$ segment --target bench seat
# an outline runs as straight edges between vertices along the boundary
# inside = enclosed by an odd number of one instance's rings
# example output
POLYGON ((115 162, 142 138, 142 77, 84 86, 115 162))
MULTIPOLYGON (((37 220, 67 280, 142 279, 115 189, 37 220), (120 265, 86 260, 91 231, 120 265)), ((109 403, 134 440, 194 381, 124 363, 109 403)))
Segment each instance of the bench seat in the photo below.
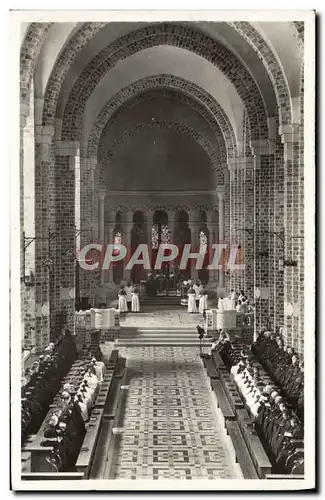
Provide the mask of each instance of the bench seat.
POLYGON ((227 431, 232 441, 233 446, 235 450, 236 458, 236 462, 240 464, 243 476, 246 479, 258 479, 258 475, 256 471, 240 429, 238 423, 234 421, 227 421, 226 424, 227 431))
POLYGON ((241 429, 243 436, 258 474, 261 479, 264 479, 266 475, 272 473, 272 466, 269 459, 255 430, 252 425, 248 425, 242 422, 241 429))
POLYGON ((21 479, 25 481, 42 480, 80 480, 84 479, 84 474, 81 472, 52 472, 54 473, 48 472, 30 472, 21 474, 21 479))
POLYGON ((266 474, 265 479, 270 480, 280 480, 278 479, 285 480, 293 480, 298 479, 302 480, 304 479, 304 475, 298 474, 300 475, 288 474, 266 474))
POLYGON ((93 459, 99 434, 99 431, 103 415, 103 410, 99 408, 93 411, 91 415, 89 423, 87 425, 86 434, 83 442, 75 465, 76 471, 84 474, 84 478, 87 479, 89 474, 93 459))
POLYGON ((116 364, 114 372, 114 378, 121 378, 124 376, 126 363, 126 359, 124 357, 120 357, 122 358, 119 358, 116 364))
POLYGON ((207 371, 208 376, 212 379, 218 379, 219 377, 219 375, 214 364, 213 360, 208 358, 209 359, 204 359, 204 363, 207 371))
POLYGON ((107 364, 107 369, 114 369, 115 366, 118 360, 119 354, 118 356, 119 351, 115 349, 111 352, 111 354, 107 364))

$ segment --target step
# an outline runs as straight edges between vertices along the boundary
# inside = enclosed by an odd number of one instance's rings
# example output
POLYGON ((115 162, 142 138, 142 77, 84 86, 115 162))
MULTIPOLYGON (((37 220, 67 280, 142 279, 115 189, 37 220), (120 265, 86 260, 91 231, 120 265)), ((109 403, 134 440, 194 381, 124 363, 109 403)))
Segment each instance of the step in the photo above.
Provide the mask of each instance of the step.
MULTIPOLYGON (((164 342, 160 341, 145 341, 137 342, 133 340, 128 341, 122 340, 123 341, 118 341, 118 346, 121 347, 140 347, 138 346, 144 347, 148 346, 161 347, 179 346, 186 347, 197 347, 198 349, 198 343, 196 342, 189 342, 183 341, 185 342, 181 342, 173 341, 175 342, 168 341, 164 342)), ((208 344, 206 344, 206 348, 207 347, 211 346, 208 344)))
POLYGON ((177 333, 182 332, 197 333, 196 326, 197 325, 193 325, 187 326, 182 325, 177 327, 171 326, 161 326, 157 327, 141 326, 137 327, 127 326, 121 326, 120 331, 121 332, 125 331, 130 332, 157 332, 161 331, 170 333, 171 334, 176 332, 177 330, 177 333))

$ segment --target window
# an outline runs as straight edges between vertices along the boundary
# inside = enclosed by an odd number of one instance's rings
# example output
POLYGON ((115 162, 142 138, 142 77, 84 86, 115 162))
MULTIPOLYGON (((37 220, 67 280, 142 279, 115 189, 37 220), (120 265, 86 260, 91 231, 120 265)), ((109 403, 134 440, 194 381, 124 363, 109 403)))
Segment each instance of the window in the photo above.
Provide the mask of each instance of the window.
POLYGON ((152 248, 154 249, 158 249, 159 241, 158 225, 156 224, 154 224, 152 228, 151 234, 152 248))

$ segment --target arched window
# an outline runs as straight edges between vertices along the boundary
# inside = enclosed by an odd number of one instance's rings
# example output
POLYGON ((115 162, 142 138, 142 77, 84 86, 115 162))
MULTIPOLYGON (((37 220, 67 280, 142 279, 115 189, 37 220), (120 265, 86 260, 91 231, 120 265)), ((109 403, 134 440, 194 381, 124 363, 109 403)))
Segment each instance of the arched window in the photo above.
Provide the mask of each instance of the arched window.
POLYGON ((154 249, 158 249, 159 243, 159 234, 158 225, 156 224, 154 224, 152 228, 151 235, 152 248, 154 249))

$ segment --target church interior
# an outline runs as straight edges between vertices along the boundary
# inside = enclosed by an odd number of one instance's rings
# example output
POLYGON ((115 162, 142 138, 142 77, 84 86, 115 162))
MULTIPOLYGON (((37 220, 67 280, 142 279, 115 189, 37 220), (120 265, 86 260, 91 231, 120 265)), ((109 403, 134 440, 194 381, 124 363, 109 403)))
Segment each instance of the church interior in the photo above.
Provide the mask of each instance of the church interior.
POLYGON ((110 479, 205 480, 234 479, 304 479, 304 340, 305 336, 304 197, 304 22, 174 22, 37 22, 21 24, 20 63, 20 159, 21 389, 21 478, 26 481, 110 479), (182 253, 187 244, 205 257, 199 270, 193 257, 182 267, 179 259, 166 260, 158 270, 155 265, 160 246, 174 244, 182 253), (130 269, 126 261, 141 244, 148 248, 149 268, 139 262, 130 269), (116 260, 104 269, 103 252, 95 245, 115 249, 116 260), (222 264, 212 267, 213 244, 224 244, 222 264), (83 260, 77 256, 88 244, 96 249, 83 260), (229 265, 229 248, 236 248, 234 267, 229 265), (127 258, 118 260, 121 244, 127 249, 127 258))

